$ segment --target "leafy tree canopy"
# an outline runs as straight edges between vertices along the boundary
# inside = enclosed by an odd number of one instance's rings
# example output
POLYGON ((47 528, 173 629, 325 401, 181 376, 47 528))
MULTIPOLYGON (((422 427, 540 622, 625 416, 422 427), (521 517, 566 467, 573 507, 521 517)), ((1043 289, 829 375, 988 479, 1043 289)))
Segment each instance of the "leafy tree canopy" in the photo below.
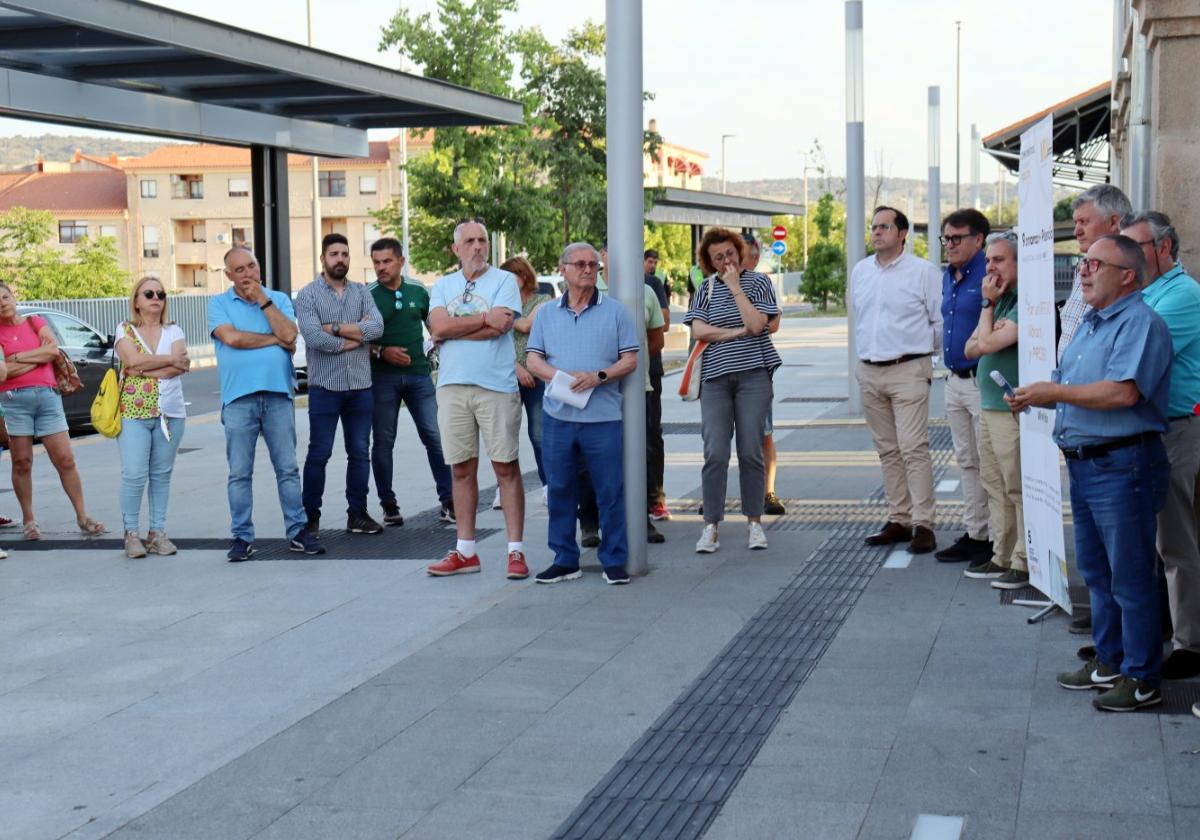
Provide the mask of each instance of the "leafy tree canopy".
POLYGON ((51 212, 15 207, 0 217, 0 279, 9 284, 18 300, 51 300, 125 296, 130 288, 129 274, 120 269, 116 244, 111 238, 104 237, 93 239, 86 237, 77 243, 73 256, 58 250, 49 244, 54 236, 54 218, 51 212))

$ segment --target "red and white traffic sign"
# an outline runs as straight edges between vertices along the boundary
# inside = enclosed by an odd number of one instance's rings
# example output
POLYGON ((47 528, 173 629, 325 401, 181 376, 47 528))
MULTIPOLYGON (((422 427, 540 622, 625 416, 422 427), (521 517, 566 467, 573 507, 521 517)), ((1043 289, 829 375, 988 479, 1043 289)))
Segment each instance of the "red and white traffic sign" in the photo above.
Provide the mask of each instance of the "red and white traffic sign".
POLYGON ((772 231, 772 234, 775 240, 780 241, 787 239, 787 229, 781 225, 775 225, 772 231))

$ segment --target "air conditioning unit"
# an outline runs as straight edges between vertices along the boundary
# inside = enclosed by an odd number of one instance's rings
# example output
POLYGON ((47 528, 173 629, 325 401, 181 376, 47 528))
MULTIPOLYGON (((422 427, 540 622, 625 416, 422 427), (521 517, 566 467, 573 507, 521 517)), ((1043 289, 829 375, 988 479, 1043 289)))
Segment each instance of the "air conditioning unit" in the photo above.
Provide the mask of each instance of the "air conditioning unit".
POLYGON ((218 233, 216 237, 216 242, 220 244, 226 244, 228 241, 228 234, 222 233, 218 233))

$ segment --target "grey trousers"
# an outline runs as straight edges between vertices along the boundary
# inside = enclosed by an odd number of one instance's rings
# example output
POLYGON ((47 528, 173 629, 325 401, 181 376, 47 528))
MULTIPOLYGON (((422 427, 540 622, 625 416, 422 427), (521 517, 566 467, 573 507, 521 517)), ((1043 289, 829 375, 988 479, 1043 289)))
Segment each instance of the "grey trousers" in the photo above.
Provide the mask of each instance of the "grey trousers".
POLYGON ((705 522, 712 524, 723 520, 732 440, 736 430, 736 443, 742 511, 748 517, 760 517, 763 513, 765 497, 766 473, 763 451, 763 425, 772 403, 773 387, 770 372, 764 368, 728 374, 702 382, 700 394, 704 463, 702 474, 702 490, 705 522))

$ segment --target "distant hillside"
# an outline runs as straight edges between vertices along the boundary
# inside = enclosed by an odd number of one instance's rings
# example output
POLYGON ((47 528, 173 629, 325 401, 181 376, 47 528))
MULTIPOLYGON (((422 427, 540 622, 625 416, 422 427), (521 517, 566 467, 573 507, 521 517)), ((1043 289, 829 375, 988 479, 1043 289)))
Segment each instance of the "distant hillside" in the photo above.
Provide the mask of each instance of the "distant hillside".
POLYGON ((17 136, 0 138, 0 169, 14 169, 33 163, 39 154, 47 161, 69 161, 77 148, 86 154, 105 158, 112 152, 121 157, 143 155, 163 145, 163 141, 137 141, 114 137, 65 136, 45 134, 40 136, 17 136))

